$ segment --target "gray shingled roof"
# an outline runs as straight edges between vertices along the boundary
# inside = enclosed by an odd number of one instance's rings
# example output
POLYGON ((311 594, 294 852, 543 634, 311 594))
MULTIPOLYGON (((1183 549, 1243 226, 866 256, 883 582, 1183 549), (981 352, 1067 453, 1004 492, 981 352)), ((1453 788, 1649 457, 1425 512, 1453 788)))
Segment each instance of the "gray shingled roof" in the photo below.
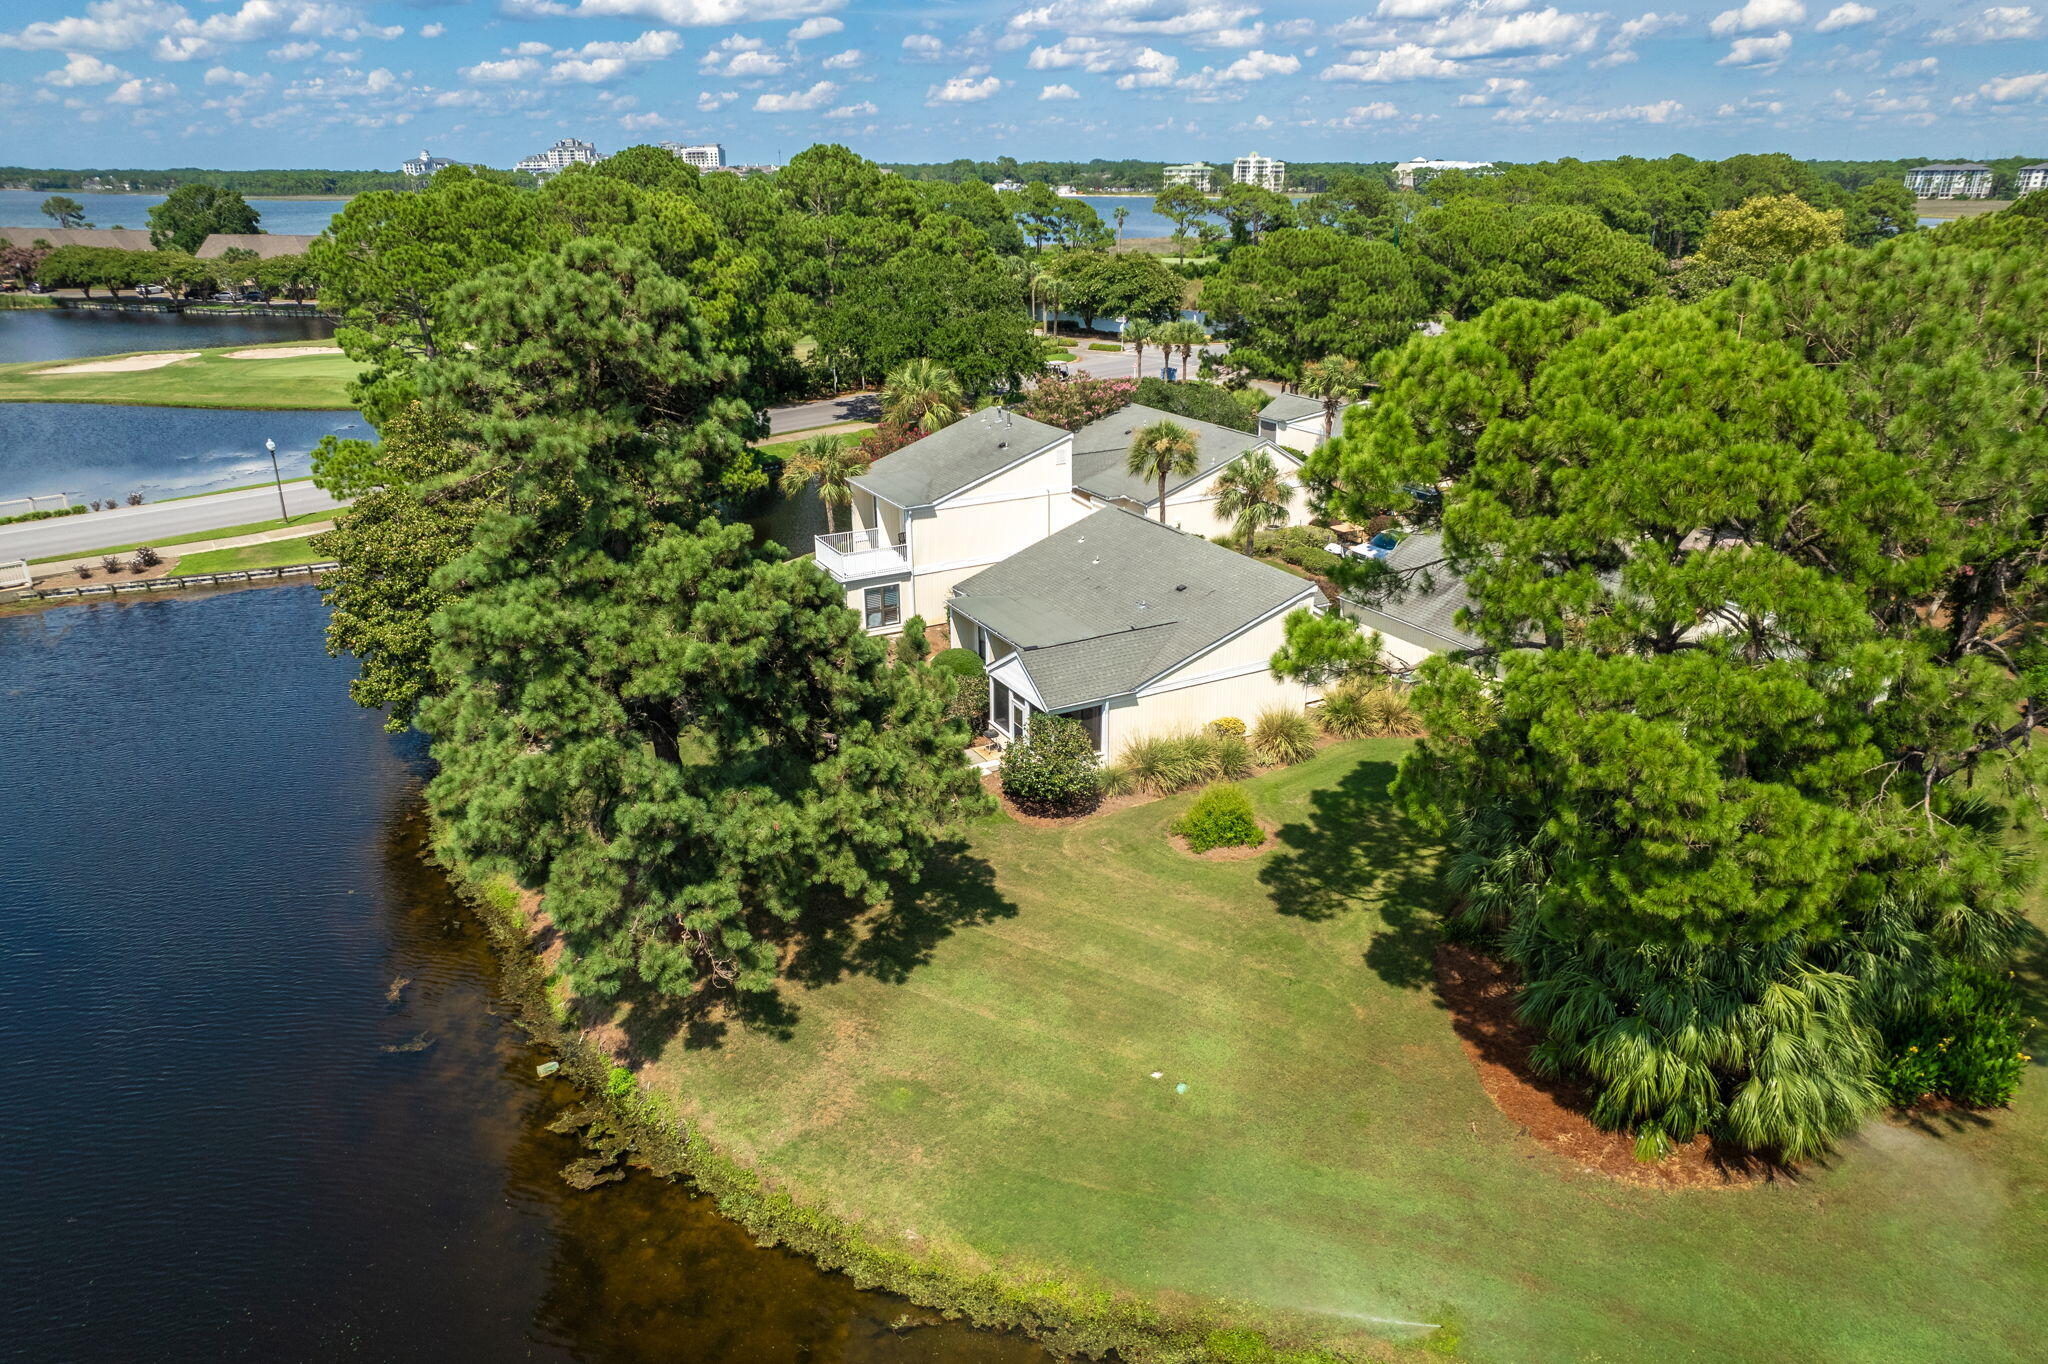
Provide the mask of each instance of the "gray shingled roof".
POLYGON ((1105 508, 958 584, 951 606, 1013 644, 1040 700, 1054 711, 1126 694, 1295 599, 1315 594, 1314 587, 1291 574, 1120 508, 1105 508))
POLYGON ((253 250, 260 259, 272 259, 282 255, 301 254, 318 238, 317 234, 288 234, 255 233, 251 234, 211 234, 204 239, 194 255, 200 259, 215 259, 230 249, 253 250))
POLYGON ((1288 423, 1311 416, 1320 417, 1323 413, 1323 404, 1319 400, 1296 394, 1283 394, 1273 398, 1259 413, 1260 419, 1282 423, 1288 423))
POLYGON ((1157 505, 1158 482, 1129 474, 1125 468, 1131 441, 1139 428, 1171 419, 1197 436, 1197 472, 1183 479, 1169 481, 1169 494, 1195 483, 1262 443, 1257 435, 1132 403, 1074 432, 1074 486, 1103 498, 1128 499, 1144 506, 1157 505))
POLYGON ((1462 579, 1443 563, 1442 536, 1437 533, 1419 533, 1402 540, 1384 562, 1395 571, 1421 570, 1410 577, 1408 589, 1368 608, 1392 620, 1406 623, 1453 642, 1455 647, 1478 648, 1484 641, 1456 624, 1457 613, 1473 605, 1462 579))
POLYGON ((983 479, 1066 436, 1064 431, 996 407, 969 415, 949 426, 877 460, 853 482, 891 503, 904 508, 928 506, 983 479))
POLYGON ((148 230, 132 228, 77 228, 65 229, 48 226, 0 227, 0 238, 18 247, 29 248, 38 240, 47 241, 53 248, 69 246, 108 248, 127 250, 151 250, 152 246, 148 230))
POLYGON ((2032 171, 2037 170, 2048 170, 2048 161, 2036 163, 2018 168, 2018 172, 2032 171))
POLYGON ((1934 163, 1911 168, 1907 174, 1919 171, 1933 171, 1937 172, 1954 171, 1987 171, 1989 167, 1980 163, 1934 163))

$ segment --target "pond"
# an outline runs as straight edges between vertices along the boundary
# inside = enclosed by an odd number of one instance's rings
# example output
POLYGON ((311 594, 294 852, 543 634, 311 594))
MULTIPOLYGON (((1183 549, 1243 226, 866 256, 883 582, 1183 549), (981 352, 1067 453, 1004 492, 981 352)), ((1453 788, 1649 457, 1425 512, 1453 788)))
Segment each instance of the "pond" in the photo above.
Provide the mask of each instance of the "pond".
MULTIPOLYGON (((39 207, 53 192, 65 195, 83 205, 86 221, 96 228, 148 229, 148 210, 166 200, 163 194, 99 193, 80 191, 0 190, 0 228, 22 228, 53 225, 39 207)), ((324 230, 333 216, 345 206, 346 198, 295 199, 248 196, 246 201, 257 211, 262 231, 284 234, 316 234, 324 230)))
POLYGON ((370 438, 375 434, 354 412, 217 410, 86 404, 0 403, 0 498, 65 492, 78 499, 117 498, 139 491, 150 501, 246 485, 270 479, 272 471, 264 440, 276 439, 279 467, 286 478, 307 474, 312 449, 325 434, 370 438))
POLYGON ((53 308, 0 310, 0 364, 38 362, 148 350, 172 350, 251 345, 296 340, 325 340, 333 335, 334 324, 322 318, 299 316, 219 316, 200 313, 132 312, 53 308))
POLYGON ((754 1242, 681 1187, 641 1175, 578 1194, 557 1173, 581 1152, 544 1126, 576 1097, 567 1085, 534 1076, 540 1057, 511 1023, 494 956, 439 872, 421 859, 424 750, 346 699, 350 663, 325 656, 317 590, 290 586, 76 606, 0 619, 1 814, 11 851, 0 863, 0 1043, 11 1077, 0 1096, 0 1243, 10 1247, 8 1357, 27 1359, 278 1360, 356 1359, 874 1361, 878 1364, 1043 1364, 1031 1343, 947 1324, 891 1329, 912 1307, 754 1242))

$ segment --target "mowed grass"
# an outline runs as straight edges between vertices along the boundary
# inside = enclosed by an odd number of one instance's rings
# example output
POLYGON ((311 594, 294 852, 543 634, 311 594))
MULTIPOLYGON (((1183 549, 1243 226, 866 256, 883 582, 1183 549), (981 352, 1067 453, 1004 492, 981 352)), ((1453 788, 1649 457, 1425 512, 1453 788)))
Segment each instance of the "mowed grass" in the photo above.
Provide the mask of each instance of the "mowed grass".
POLYGON ((1281 827, 1279 848, 1247 862, 1196 862, 1170 849, 1166 829, 1192 796, 1139 806, 1057 830, 996 818, 975 824, 921 895, 889 907, 863 934, 808 946, 791 965, 796 983, 751 1021, 663 1034, 647 1018, 624 1021, 654 1060, 643 1074, 713 1139, 801 1199, 863 1221, 878 1239, 1144 1293, 1210 1295, 1334 1340, 1419 1341, 1447 1312, 1463 1325, 1466 1356, 1492 1360, 1997 1360, 2029 1357, 2048 1320, 2048 1077, 2032 1075, 2014 1111, 1867 1128, 1831 1166, 1773 1186, 1676 1192, 1617 1184, 1531 1143, 1485 1099, 1433 992, 1431 958, 1442 894, 1431 849, 1391 811, 1386 790, 1406 745, 1374 739, 1329 748, 1308 763, 1245 784, 1262 816, 1281 827))
POLYGON ((215 573, 287 566, 324 562, 327 557, 312 550, 309 544, 314 537, 308 536, 254 545, 207 551, 178 557, 174 570, 175 575, 215 573))
MULTIPOLYGON (((109 373, 53 374, 40 372, 78 364, 126 358, 122 355, 0 366, 0 402, 51 402, 254 409, 351 409, 345 386, 357 373, 358 365, 340 354, 261 359, 229 359, 228 351, 266 348, 238 345, 200 351, 194 358, 147 370, 109 373)), ((288 347, 322 343, 301 340, 276 344, 288 347)))
POLYGON ((137 541, 55 555, 43 556, 29 561, 33 564, 43 564, 131 551, 145 544, 161 549, 183 544, 252 535, 296 526, 301 527, 320 525, 333 521, 346 514, 347 507, 332 510, 300 513, 288 518, 275 518, 232 526, 192 532, 146 541, 137 541))

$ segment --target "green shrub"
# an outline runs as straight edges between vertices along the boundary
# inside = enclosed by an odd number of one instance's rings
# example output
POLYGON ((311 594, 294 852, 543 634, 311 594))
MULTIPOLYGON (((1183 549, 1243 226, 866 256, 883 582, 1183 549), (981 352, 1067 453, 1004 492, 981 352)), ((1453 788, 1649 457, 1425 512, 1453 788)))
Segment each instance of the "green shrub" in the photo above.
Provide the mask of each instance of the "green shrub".
POLYGON ((1210 721, 1206 728, 1209 732, 1220 737, 1232 737, 1243 738, 1247 732, 1247 727, 1242 719, 1232 716, 1226 716, 1210 721))
POLYGON ((1022 807, 1045 810, 1073 810, 1087 807, 1101 797, 1101 778, 1097 756, 1084 728, 1076 721, 1062 716, 1034 715, 1026 737, 1005 749, 999 776, 1004 794, 1022 807))
POLYGON ((966 725, 973 734, 981 734, 987 729, 990 694, 986 675, 962 676, 942 674, 939 681, 951 684, 954 690, 947 707, 948 718, 966 725))
POLYGON ((1345 739, 1362 737, 1372 732, 1372 719, 1366 706, 1362 689, 1345 685, 1329 693, 1316 713, 1316 719, 1324 731, 1336 737, 1345 739))
POLYGON ((1217 384, 1199 381, 1169 382, 1157 377, 1148 377, 1139 381, 1133 396, 1133 402, 1181 416, 1249 433, 1257 430, 1257 412, 1269 399, 1262 393, 1241 394, 1217 384))
POLYGON ((1092 342, 1087 346, 1090 351, 1101 352, 1122 352, 1124 347, 1116 343, 1092 342))
POLYGON ((972 651, 961 648, 949 648, 940 652, 931 659, 931 667, 961 677, 985 677, 985 669, 982 659, 972 651))
POLYGON ((1276 765, 1287 765, 1302 761, 1311 756, 1315 748, 1315 727, 1302 711, 1275 706, 1261 713, 1252 729, 1250 739, 1252 749, 1263 762, 1276 765))
POLYGON ((1411 737, 1421 732, 1420 720, 1411 703, 1404 687, 1388 685, 1365 689, 1361 695, 1372 726, 1371 733, 1384 736, 1411 737))
POLYGON ((1241 780, 1252 775, 1255 767, 1255 761, 1248 742, 1243 737, 1221 735, 1208 737, 1212 773, 1216 778, 1227 781, 1241 780))
MULTIPOLYGON (((1284 527, 1261 532, 1253 541, 1255 556, 1272 558, 1308 572, 1328 577, 1341 566, 1340 558, 1324 550, 1322 546, 1330 542, 1331 534, 1326 528, 1310 527, 1284 527)), ((1230 547, 1235 547, 1235 540, 1230 540, 1230 547)))
POLYGON ((1886 1030, 1887 1054, 1879 1079, 1893 1102, 1905 1106, 1942 1098, 1969 1107, 2000 1107, 2009 1102, 2029 1060, 2024 1044, 2032 1021, 2023 1017, 2011 980, 1975 967, 1953 966, 1917 1015, 1886 1030))
POLYGON ((1138 782, 1129 768, 1119 763, 1101 765, 1098 771, 1098 783, 1102 796, 1109 797, 1129 795, 1138 789, 1138 782))
POLYGON ((1216 776, 1214 740, 1211 736, 1180 732, 1147 736, 1127 743, 1119 756, 1120 765, 1128 769, 1138 784, 1160 795, 1167 795, 1190 788, 1216 776))
POLYGON ((1256 821, 1250 802, 1240 787, 1229 783, 1219 783, 1204 790, 1187 813, 1172 826, 1174 832, 1185 838, 1192 852, 1205 852, 1218 847, 1256 847, 1265 841, 1265 834, 1256 821))
POLYGON ((931 653, 926 623, 921 615, 913 615, 903 624, 903 632, 895 642, 893 651, 895 660, 899 665, 912 665, 920 663, 931 653))
POLYGON ((1205 1337, 1203 1343, 1205 1358, 1213 1364, 1273 1364, 1277 1357, 1272 1346, 1259 1332, 1245 1329, 1213 1331, 1205 1337))

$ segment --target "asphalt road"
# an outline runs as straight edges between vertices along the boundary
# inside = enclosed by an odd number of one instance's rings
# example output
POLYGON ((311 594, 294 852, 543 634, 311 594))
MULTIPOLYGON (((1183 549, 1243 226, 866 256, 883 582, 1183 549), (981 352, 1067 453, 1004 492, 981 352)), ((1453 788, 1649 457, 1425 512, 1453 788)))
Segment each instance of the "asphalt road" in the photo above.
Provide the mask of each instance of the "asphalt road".
MULTIPOLYGON (((276 519, 278 503, 275 487, 265 487, 0 527, 0 560, 29 559, 80 552, 115 545, 159 541, 176 536, 276 519)), ((293 516, 327 511, 343 504, 308 482, 284 484, 287 511, 293 516)))

